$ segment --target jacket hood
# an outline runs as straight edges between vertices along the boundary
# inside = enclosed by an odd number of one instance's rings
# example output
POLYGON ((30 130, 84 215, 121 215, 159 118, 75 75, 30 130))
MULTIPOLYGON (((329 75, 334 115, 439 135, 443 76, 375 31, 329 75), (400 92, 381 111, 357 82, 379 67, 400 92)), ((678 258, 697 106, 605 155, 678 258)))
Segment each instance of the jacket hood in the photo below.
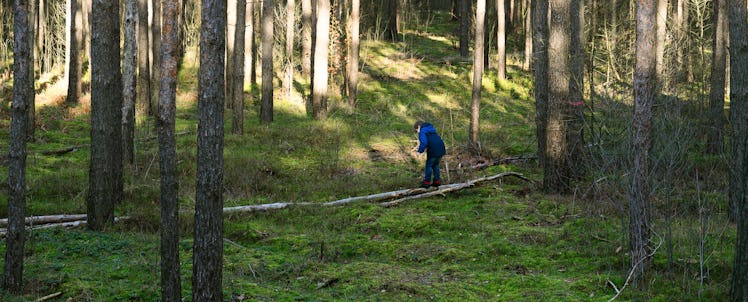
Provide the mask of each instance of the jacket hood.
POLYGON ((428 123, 423 123, 425 124, 422 124, 420 129, 420 133, 426 134, 431 133, 436 133, 436 130, 432 124, 428 123))

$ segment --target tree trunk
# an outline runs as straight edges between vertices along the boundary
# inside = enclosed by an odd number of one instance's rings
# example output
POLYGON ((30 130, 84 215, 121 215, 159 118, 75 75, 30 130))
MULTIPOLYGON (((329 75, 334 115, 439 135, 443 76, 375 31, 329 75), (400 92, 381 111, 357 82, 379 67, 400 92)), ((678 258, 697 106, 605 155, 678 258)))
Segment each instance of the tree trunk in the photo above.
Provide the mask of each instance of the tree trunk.
MULTIPOLYGON (((737 230, 737 235, 734 258, 734 264, 731 283, 731 287, 730 302, 743 302, 748 300, 748 207, 744 196, 738 205, 737 230)), ((748 179, 748 169, 742 169, 743 179, 748 179)), ((745 10, 746 2, 742 0, 735 2, 740 2, 745 10)), ((746 48, 742 48, 743 57, 745 57, 746 48)), ((744 140, 742 144, 746 147, 745 145, 748 141, 744 140)), ((748 158, 743 158, 744 162, 748 162, 748 158)), ((745 18, 745 11, 741 12, 745 18)), ((747 182, 744 186, 748 186, 747 182)), ((740 20, 746 20, 744 18, 740 20)))
POLYGON ((470 16, 469 12, 470 8, 470 2, 467 0, 460 0, 460 16, 459 39, 459 48, 461 57, 465 58, 468 56, 469 48, 469 28, 470 16))
POLYGON ((15 0, 13 9, 14 23, 13 35, 14 39, 13 49, 14 53, 13 66, 13 95, 10 145, 8 167, 8 227, 4 265, 2 289, 14 294, 23 294, 23 267, 25 236, 25 213, 26 183, 25 179, 26 157, 26 140, 25 129, 27 125, 29 98, 30 87, 33 83, 33 74, 29 73, 31 42, 32 36, 29 31, 28 24, 29 13, 27 0, 15 0))
POLYGON ((295 22, 295 0, 286 0, 286 31, 285 56, 286 60, 285 65, 285 75, 283 83, 283 90, 285 91, 286 97, 290 99, 292 94, 293 82, 293 53, 295 22))
POLYGON ((66 70, 68 86, 66 100, 66 104, 70 106, 77 104, 81 94, 82 62, 80 53, 82 26, 82 11, 78 0, 69 0, 69 14, 68 19, 69 26, 68 30, 69 42, 66 49, 67 58, 66 70))
POLYGON ((125 0, 124 40, 123 61, 123 105, 122 112, 123 116, 122 123, 122 151, 124 164, 129 165, 134 165, 134 144, 135 122, 135 116, 137 57, 136 31, 137 15, 137 0, 125 0))
POLYGON ((202 0, 200 44, 200 67, 198 77, 198 116, 198 145, 195 214, 193 268, 193 301, 223 301, 222 288, 223 220, 222 214, 223 170, 223 119, 225 91, 224 72, 225 55, 226 1, 202 0))
POLYGON ((161 203, 160 243, 161 265, 161 292, 163 301, 181 301, 180 265, 179 258, 179 243, 178 196, 179 190, 175 136, 176 86, 180 50, 179 30, 180 0, 163 0, 163 32, 161 78, 158 115, 159 156, 161 203))
MULTIPOLYGON (((748 42, 746 38, 746 0, 729 0, 729 31, 730 85, 730 104, 731 142, 737 142, 731 144, 729 194, 730 200, 729 215, 730 221, 737 222, 738 206, 744 200, 746 191, 745 180, 742 173, 746 165, 744 158, 746 151, 744 144, 738 143, 745 141, 745 135, 748 130, 748 125, 746 121, 748 108, 746 104, 748 100, 748 42)), ((748 296, 743 295, 744 300, 748 296)))
POLYGON ((726 56, 726 50, 727 18, 727 0, 716 0, 714 7, 715 30, 713 40, 713 45, 710 88, 710 102, 709 127, 707 131, 706 154, 721 154, 724 149, 724 140, 723 132, 725 120, 724 112, 726 56))
POLYGON ((630 259, 630 264, 633 271, 633 286, 642 289, 646 288, 646 277, 645 273, 649 266, 651 249, 649 245, 650 237, 649 208, 650 189, 648 181, 650 166, 648 155, 652 145, 652 108, 656 94, 657 68, 656 52, 657 26, 657 3, 646 0, 637 0, 636 25, 636 64, 634 76, 634 112, 632 126, 632 157, 631 186, 628 194, 629 208, 629 234, 631 248, 630 259))
POLYGON ((150 83, 149 32, 148 12, 149 10, 149 0, 138 0, 138 39, 137 43, 138 49, 138 69, 136 110, 136 114, 142 119, 150 115, 151 109, 150 83))
POLYGON ((237 134, 243 134, 244 88, 244 70, 245 30, 246 0, 237 0, 237 7, 236 11, 237 15, 237 21, 235 35, 234 61, 233 72, 233 99, 230 100, 233 102, 232 121, 232 133, 237 134))
POLYGON ((271 123, 273 120, 274 95, 273 97, 273 66, 274 22, 273 10, 274 6, 273 0, 265 0, 263 4, 262 13, 262 95, 260 113, 260 121, 263 123, 271 123))
POLYGON ((656 27, 657 32, 656 43, 655 47, 656 55, 656 65, 657 85, 661 85, 664 84, 664 56, 665 50, 666 28, 668 0, 657 0, 656 27))
POLYGON ((161 65, 161 49, 162 45, 161 32, 161 0, 151 0, 152 17, 151 32, 151 38, 152 44, 150 45, 152 49, 151 73, 151 87, 151 107, 154 111, 150 113, 155 117, 159 117, 157 110, 159 102, 158 98, 160 93, 161 65))
POLYGON ((498 21, 497 38, 498 59, 497 70, 497 75, 498 79, 506 79, 506 21, 505 0, 497 0, 497 17, 498 21))
MULTIPOLYGON (((251 63, 252 67, 249 75, 253 88, 257 82, 257 63, 259 55, 258 48, 257 50, 258 38, 251 39, 251 63)), ((256 37, 257 30, 261 31, 260 20, 260 16, 257 16, 262 14, 261 6, 261 1, 252 1, 253 5, 253 14, 252 19, 254 32, 253 33, 256 37)), ((261 32, 260 34, 260 39, 262 39, 261 32)))
POLYGON ((235 42, 236 32, 237 10, 236 12, 237 4, 237 0, 227 0, 227 16, 226 39, 226 49, 225 80, 226 108, 230 109, 233 107, 234 93, 235 88, 233 84, 234 80, 234 66, 235 42))
POLYGON ((356 104, 358 92, 357 88, 358 84, 359 62, 360 52, 360 34, 359 30, 360 24, 360 0, 351 0, 351 14, 349 18, 348 29, 349 38, 348 40, 349 44, 348 49, 347 69, 346 73, 347 77, 347 89, 348 103, 353 106, 356 104))
POLYGON ((326 119, 328 83, 328 51, 330 22, 330 0, 317 0, 317 6, 316 37, 314 53, 313 82, 313 88, 312 105, 314 118, 319 120, 326 119))
POLYGON ((525 38, 524 51, 524 55, 523 70, 530 71, 531 65, 531 61, 533 52, 532 43, 532 29, 530 9, 530 2, 535 0, 525 0, 524 9, 524 30, 525 38))
POLYGON ((538 148, 537 155, 540 167, 545 167, 547 145, 546 136, 546 128, 548 116, 548 50, 547 46, 548 36, 548 1, 536 0, 532 0, 531 4, 533 35, 533 60, 532 64, 534 71, 534 77, 535 87, 534 92, 536 112, 536 134, 538 142, 538 148))
POLYGON ((302 50, 301 55, 302 76, 306 79, 310 79, 311 75, 312 45, 312 0, 302 0, 301 31, 302 50))
MULTIPOLYGON (((389 41, 396 42, 400 40, 399 33, 398 15, 399 11, 399 0, 385 0, 387 4, 387 24, 385 30, 385 35, 389 41)), ((319 31, 316 32, 319 34, 319 31)))
POLYGON ((253 1, 247 1, 245 0, 246 4, 245 13, 245 29, 244 52, 244 85, 249 87, 250 91, 252 90, 255 83, 251 82, 249 75, 253 72, 254 67, 253 63, 254 63, 253 57, 254 55, 253 50, 253 46, 255 37, 254 32, 254 5, 253 1))
POLYGON ((550 19, 551 20, 548 52, 549 68, 548 73, 549 89, 548 112, 546 128, 546 147, 544 171, 544 190, 548 193, 568 193, 570 189, 570 175, 568 159, 569 148, 567 138, 567 111, 570 94, 569 90, 570 84, 570 66, 569 62, 570 46, 570 0, 552 0, 550 4, 552 8, 550 19))
POLYGON ((38 51, 35 38, 35 2, 40 0, 32 0, 28 2, 28 30, 30 39, 31 49, 29 53, 29 60, 30 64, 28 66, 32 82, 28 89, 30 90, 28 95, 27 105, 28 103, 27 114, 28 116, 26 120, 27 124, 25 129, 25 133, 27 141, 33 141, 35 133, 35 92, 36 62, 39 57, 34 54, 38 51))
POLYGON ((119 19, 111 16, 119 16, 119 3, 112 1, 94 1, 92 8, 91 27, 92 31, 91 50, 92 81, 91 106, 91 157, 89 177, 89 194, 87 202, 88 226, 91 230, 101 231, 114 220, 114 206, 121 201, 123 188, 122 169, 121 139, 122 103, 122 76, 120 72, 120 30, 119 19))
POLYGON ((585 60, 584 45, 584 8, 582 0, 571 0, 570 30, 571 36, 570 43, 570 85, 569 89, 570 95, 567 103, 569 112, 567 137, 569 150, 568 154, 569 168, 571 176, 575 179, 580 179, 585 175, 586 167, 586 162, 584 134, 584 110, 585 106, 584 95, 584 64, 585 60))
POLYGON ((47 8, 44 0, 38 0, 37 26, 36 36, 37 40, 36 44, 37 52, 37 67, 39 71, 40 75, 51 69, 50 68, 50 64, 52 60, 52 54, 51 49, 45 47, 46 27, 46 20, 45 16, 47 13, 45 12, 47 8))
POLYGON ((472 94, 470 110, 469 140, 468 145, 471 153, 477 155, 481 155, 481 146, 479 140, 480 107, 483 71, 483 54, 484 40, 486 4, 484 0, 478 0, 477 3, 475 25, 475 45, 473 65, 472 94))

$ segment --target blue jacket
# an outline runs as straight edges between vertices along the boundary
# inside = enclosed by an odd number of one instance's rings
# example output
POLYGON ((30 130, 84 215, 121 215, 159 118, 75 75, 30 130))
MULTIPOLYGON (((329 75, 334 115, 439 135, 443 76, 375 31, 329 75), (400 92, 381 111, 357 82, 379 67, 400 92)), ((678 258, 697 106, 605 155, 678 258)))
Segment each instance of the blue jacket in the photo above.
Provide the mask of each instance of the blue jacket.
POLYGON ((445 145, 443 141, 432 124, 428 123, 422 123, 419 134, 419 143, 418 152, 422 153, 426 151, 428 157, 440 157, 446 154, 446 150, 445 145))

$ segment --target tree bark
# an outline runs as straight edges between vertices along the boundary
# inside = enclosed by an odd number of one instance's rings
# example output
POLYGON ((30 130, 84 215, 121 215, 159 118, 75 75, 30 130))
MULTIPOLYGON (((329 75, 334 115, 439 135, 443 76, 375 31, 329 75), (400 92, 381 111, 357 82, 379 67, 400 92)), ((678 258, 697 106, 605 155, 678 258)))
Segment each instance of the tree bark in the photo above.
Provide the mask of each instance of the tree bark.
POLYGON ((153 110, 152 114, 156 119, 158 116, 157 109, 159 105, 159 101, 158 99, 160 91, 161 67, 161 49, 162 45, 161 30, 161 0, 151 0, 152 17, 151 32, 151 46, 152 50, 151 73, 151 87, 150 85, 151 93, 151 107, 153 110))
MULTIPOLYGON (((252 64, 251 62, 252 67, 249 75, 250 81, 254 87, 257 82, 257 65, 258 59, 260 55, 258 49, 258 38, 252 39, 251 48, 252 57, 251 55, 252 64)), ((253 27, 255 34, 259 29, 260 35, 259 39, 262 39, 261 26, 262 5, 262 1, 252 1, 254 6, 253 11, 255 12, 253 15, 253 27)))
POLYGON ((94 1, 92 7, 91 27, 92 31, 91 50, 92 79, 91 108, 91 159, 89 177, 89 194, 87 202, 88 213, 88 227, 92 230, 101 231, 114 220, 114 206, 121 201, 123 185, 122 172, 121 136, 122 106, 122 77, 120 71, 120 32, 119 19, 111 16, 119 16, 119 7, 118 2, 106 1, 94 1))
POLYGON ((460 16, 459 39, 459 49, 461 57, 466 58, 469 52, 469 38, 470 6, 470 2, 467 0, 460 0, 460 16))
POLYGON ((326 119, 328 84, 328 52, 330 21, 330 0, 317 0, 317 8, 316 37, 314 53, 313 82, 313 90, 312 101, 313 115, 316 120, 326 119))
POLYGON ((570 0, 552 0, 550 4, 552 8, 550 19, 551 20, 548 53, 549 67, 548 74, 549 88, 548 115, 546 127, 546 145, 543 188, 548 193, 568 193, 570 189, 570 175, 568 159, 569 148, 567 138, 567 110, 569 102, 570 72, 569 64, 570 44, 570 0))
POLYGON ((748 107, 746 103, 748 99, 748 42, 746 38, 746 0, 729 0, 729 39, 730 51, 729 55, 730 77, 730 113, 731 133, 730 141, 737 143, 731 144, 730 160, 729 207, 729 215, 730 221, 737 222, 738 206, 743 199, 746 191, 745 182, 742 172, 746 164, 744 160, 745 146, 737 142, 743 142, 745 134, 748 130, 748 122, 746 122, 748 107))
POLYGON ((292 96, 294 66, 293 63, 293 53, 295 22, 295 0, 286 0, 286 30, 285 53, 285 75, 283 83, 283 89, 288 99, 292 96))
POLYGON ((28 28, 29 8, 26 0, 15 0, 13 10, 14 22, 13 33, 14 40, 13 49, 14 53, 13 66, 13 97, 8 169, 8 227, 4 265, 2 289, 14 294, 21 294, 23 290, 23 267, 25 236, 25 230, 24 226, 25 214, 26 183, 25 179, 26 157, 26 138, 25 129, 27 125, 29 92, 33 90, 28 88, 33 84, 33 74, 29 73, 31 45, 30 41, 33 37, 30 33, 28 28))
POLYGON ((584 91, 584 64, 585 60, 584 45, 584 8, 582 0, 571 0, 570 33, 571 33, 570 46, 570 85, 569 90, 570 96, 567 103, 569 112, 567 137, 569 150, 568 155, 570 176, 576 179, 580 179, 585 175, 586 167, 586 160, 584 134, 584 113, 585 103, 583 89, 584 91))
MULTIPOLYGON (((385 0, 387 4, 387 24, 385 30, 385 35, 389 41, 396 42, 400 40, 399 33, 399 24, 398 20, 399 6, 399 0, 385 0)), ((316 32, 319 34, 319 31, 316 32)))
POLYGON ((351 13, 349 19, 348 28, 349 42, 347 56, 348 54, 347 65, 347 86, 348 103, 353 106, 356 104, 358 92, 358 81, 360 50, 360 34, 359 30, 360 24, 360 0, 351 0, 351 13))
POLYGON ((656 52, 656 65, 657 85, 661 85, 664 84, 664 56, 665 50, 666 28, 668 0, 657 0, 656 31, 657 36, 655 48, 656 52))
POLYGON ((79 0, 69 0, 69 14, 67 22, 68 24, 68 43, 66 49, 66 77, 68 85, 66 100, 66 104, 70 106, 77 104, 81 94, 81 78, 82 68, 80 52, 82 24, 81 20, 82 16, 81 8, 79 4, 79 0))
POLYGON ((136 35, 137 13, 137 0, 125 0, 124 40, 123 61, 123 105, 122 112, 123 116, 122 121, 122 151, 124 164, 129 165, 134 165, 134 144, 135 122, 136 85, 137 73, 137 46, 136 35))
POLYGON ((138 67, 136 111, 136 115, 143 119, 150 115, 151 110, 150 81, 150 62, 149 53, 150 49, 149 38, 149 24, 148 20, 149 0, 138 0, 138 39, 137 43, 138 49, 138 67))
POLYGON ((301 23, 301 35, 302 47, 301 58, 302 76, 306 79, 310 79, 311 75, 312 47, 312 30, 313 26, 312 21, 312 0, 301 0, 302 8, 301 23))
POLYGON ((226 2, 218 0, 202 0, 200 47, 200 67, 198 75, 198 116, 198 145, 194 239, 193 270, 193 301, 223 301, 222 288, 223 223, 222 215, 223 191, 223 119, 225 91, 224 73, 225 53, 226 2))
POLYGON ((49 64, 51 61, 51 52, 49 49, 45 49, 46 21, 45 15, 46 15, 45 11, 46 9, 45 0, 38 0, 38 5, 36 16, 36 33, 35 56, 37 59, 36 65, 40 75, 46 72, 49 68, 49 64))
POLYGON ((657 28, 656 3, 648 0, 637 0, 636 25, 636 64, 634 76, 634 112, 632 126, 632 156, 631 185, 628 195, 629 206, 630 258, 630 266, 634 269, 633 276, 633 286, 641 289, 646 288, 646 272, 649 266, 652 248, 649 244, 650 238, 649 207, 650 189, 648 181, 650 169, 649 154, 652 144, 652 108, 656 94, 657 69, 656 50, 657 28))
POLYGON ((498 61, 497 68, 497 75, 498 79, 506 79, 506 21, 505 0, 497 0, 497 17, 498 21, 497 38, 498 61))
POLYGON ((547 143, 546 132, 546 127, 548 116, 548 50, 547 46, 548 34, 548 1, 532 0, 531 4, 533 32, 533 63, 535 88, 534 90, 536 113, 536 134, 538 142, 538 148, 537 155, 540 167, 545 167, 547 143))
POLYGON ((532 21, 530 9, 530 2, 535 0, 525 0, 523 18, 524 16, 524 35, 525 33, 524 55, 523 70, 530 71, 531 65, 531 61, 533 52, 532 35, 532 21))
POLYGON ((244 72, 245 30, 246 0, 237 0, 237 5, 236 9, 237 19, 235 37, 235 46, 233 54, 234 58, 232 86, 233 86, 233 97, 230 102, 233 102, 232 121, 232 133, 237 134, 243 134, 244 108, 244 72))
POLYGON ((253 1, 246 1, 245 18, 245 22, 244 59, 244 85, 249 87, 250 91, 252 90, 255 83, 250 80, 250 76, 253 72, 254 66, 254 59, 253 61, 254 51, 253 46, 255 37, 254 16, 254 5, 253 1))
POLYGON ((468 146, 471 153, 477 155, 481 154, 481 148, 479 139, 480 108, 483 72, 483 55, 485 22, 485 11, 486 5, 485 0, 478 0, 476 9, 475 30, 475 45, 473 65, 472 93, 470 111, 469 138, 468 146))
POLYGON ((30 86, 28 86, 29 92, 27 101, 28 105, 27 112, 26 110, 28 116, 26 120, 27 124, 25 130, 26 140, 30 142, 34 140, 35 130, 35 91, 36 64, 38 57, 36 54, 38 51, 35 35, 36 34, 35 13, 36 7, 35 2, 40 0, 30 0, 28 3, 28 30, 30 38, 30 45, 29 60, 30 64, 28 66, 32 81, 30 86))
POLYGON ((158 122, 159 148, 160 188, 161 193, 160 228, 161 280, 162 301, 181 301, 180 265, 179 258, 179 240, 178 197, 179 189, 175 135, 176 95, 176 87, 180 49, 179 30, 180 0, 163 0, 162 57, 160 94, 159 99, 158 122))
POLYGON ((235 47, 237 12, 237 0, 227 0, 227 15, 226 38, 226 49, 225 80, 226 108, 229 109, 233 108, 234 93, 235 89, 234 84, 234 71, 235 63, 234 59, 235 55, 235 47))
POLYGON ((262 95, 260 113, 260 121, 263 123, 272 123, 273 119, 274 96, 273 93, 273 58, 274 18, 273 14, 274 0, 264 0, 262 12, 262 95))
POLYGON ((724 149, 724 135, 723 135, 725 119, 724 113, 725 95, 726 46, 727 22, 727 0, 716 0, 714 7, 714 18, 715 28, 712 47, 713 45, 710 87, 710 100, 709 127, 707 131, 706 150, 706 154, 721 154, 724 149))

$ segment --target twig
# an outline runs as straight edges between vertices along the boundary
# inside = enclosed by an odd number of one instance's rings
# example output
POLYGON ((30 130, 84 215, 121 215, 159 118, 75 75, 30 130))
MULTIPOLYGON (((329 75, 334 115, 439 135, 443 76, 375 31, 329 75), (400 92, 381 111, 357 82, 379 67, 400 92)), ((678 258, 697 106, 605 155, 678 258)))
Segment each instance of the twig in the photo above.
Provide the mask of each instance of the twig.
POLYGON ((658 244, 652 252, 638 261, 632 268, 629 273, 623 285, 620 290, 618 290, 612 281, 608 280, 609 283, 613 285, 614 288, 617 292, 615 296, 608 300, 608 302, 612 302, 613 301, 618 297, 619 297, 622 292, 629 283, 638 265, 642 263, 645 260, 652 257, 655 254, 662 244, 663 240, 659 235, 657 236, 661 239, 660 240, 658 244))

